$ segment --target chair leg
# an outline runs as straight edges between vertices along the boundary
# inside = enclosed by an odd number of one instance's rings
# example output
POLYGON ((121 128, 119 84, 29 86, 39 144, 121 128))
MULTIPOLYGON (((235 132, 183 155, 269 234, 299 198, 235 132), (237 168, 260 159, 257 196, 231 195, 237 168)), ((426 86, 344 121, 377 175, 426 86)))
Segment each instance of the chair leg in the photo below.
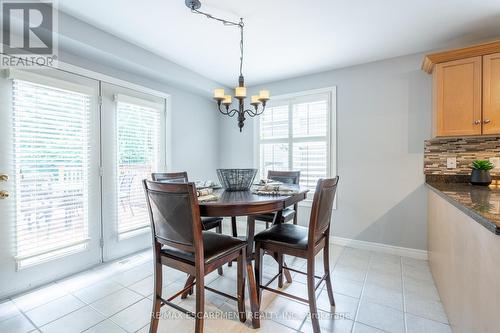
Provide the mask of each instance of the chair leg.
POLYGON ((269 222, 266 222, 266 229, 270 228, 269 227, 269 222))
POLYGON ((298 216, 297 218, 298 212, 298 204, 295 204, 294 207, 295 213, 293 219, 293 224, 296 225, 298 224, 298 216))
POLYGON ((160 314, 161 304, 161 299, 160 299, 162 292, 162 267, 161 263, 157 262, 155 263, 154 282, 154 298, 152 311, 151 316, 150 329, 150 333, 156 333, 158 328, 160 314))
POLYGON ((237 232, 237 228, 236 217, 232 216, 234 217, 231 217, 232 236, 235 237, 237 237, 238 236, 237 232))
POLYGON ((260 243, 256 241, 255 246, 255 264, 254 271, 255 269, 256 289, 257 297, 259 305, 259 309, 260 308, 261 296, 261 290, 260 286, 262 283, 262 275, 263 269, 262 265, 263 261, 263 252, 261 249, 260 243))
POLYGON ((246 264, 248 281, 249 295, 251 311, 252 327, 256 329, 260 328, 260 309, 258 298, 257 296, 256 281, 251 261, 247 259, 246 264))
POLYGON ((292 279, 290 271, 286 268, 288 267, 284 259, 284 255, 280 257, 277 252, 273 253, 273 257, 278 264, 280 268, 279 272, 283 273, 282 276, 278 277, 278 287, 282 288, 283 284, 283 275, 286 279, 288 283, 292 283, 292 279))
POLYGON ((244 247, 241 251, 239 256, 237 260, 237 285, 238 313, 240 322, 246 322, 245 298, 245 281, 246 257, 246 252, 244 247))
POLYGON ((326 275, 325 281, 328 295, 331 307, 335 307, 335 303, 332 285, 331 280, 331 275, 329 259, 329 249, 328 236, 325 240, 325 245, 323 251, 324 270, 326 275))
MULTIPOLYGON (((195 276, 189 274, 184 287, 185 289, 187 286, 195 281, 195 276)), ((183 299, 187 298, 188 294, 191 295, 192 295, 192 289, 194 288, 190 288, 190 289, 185 291, 185 292, 181 294, 181 299, 183 299)))
MULTIPOLYGON (((222 234, 222 222, 219 222, 218 226, 216 227, 216 231, 218 234, 222 234)), ((222 276, 223 274, 223 270, 222 266, 217 269, 218 273, 218 275, 222 276)))
POLYGON ((277 255, 278 267, 278 274, 279 272, 278 281, 278 287, 281 288, 283 287, 283 254, 278 253, 277 255))
MULTIPOLYGON (((231 219, 232 235, 233 237, 237 237, 237 228, 236 217, 232 216, 231 219)), ((228 263, 228 267, 230 267, 232 266, 232 262, 231 261, 228 263)))
POLYGON ((315 282, 314 278, 315 272, 315 267, 314 269, 315 263, 314 257, 312 254, 307 260, 307 279, 308 299, 309 303, 311 320, 314 333, 320 333, 320 328, 319 323, 316 303, 315 286, 315 282))
POLYGON ((196 274, 196 309, 195 316, 196 314, 195 321, 195 333, 203 333, 204 327, 204 317, 205 313, 204 310, 205 296, 204 291, 205 293, 204 278, 204 271, 203 273, 204 268, 198 268, 196 274))
POLYGON ((284 259, 283 260, 283 269, 284 277, 286 278, 287 282, 288 283, 292 283, 291 273, 290 272, 287 268, 287 265, 284 259))

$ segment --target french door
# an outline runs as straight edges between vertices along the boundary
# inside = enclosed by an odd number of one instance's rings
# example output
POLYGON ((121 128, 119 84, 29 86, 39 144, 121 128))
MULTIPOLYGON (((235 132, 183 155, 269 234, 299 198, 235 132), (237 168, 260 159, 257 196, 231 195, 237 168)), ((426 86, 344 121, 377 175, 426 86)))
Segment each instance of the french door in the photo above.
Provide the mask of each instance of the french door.
POLYGON ((151 243, 148 213, 142 187, 142 179, 149 178, 151 172, 166 170, 166 125, 165 99, 73 74, 52 69, 29 72, 12 70, 0 79, 0 298, 88 268, 101 262, 123 256, 148 247, 151 243))
POLYGON ((103 83, 101 88, 102 100, 102 130, 103 218, 104 222, 103 227, 104 260, 114 259, 150 246, 151 242, 149 219, 142 182, 146 178, 150 178, 151 173, 166 169, 165 139, 165 114, 165 99, 138 92, 133 90, 109 84, 103 83))
POLYGON ((10 71, 6 77, 0 78, 0 174, 4 175, 0 184, 1 195, 0 206, 0 297, 41 284, 101 262, 100 236, 101 212, 99 165, 100 136, 99 132, 98 81, 48 69, 33 72, 10 71))

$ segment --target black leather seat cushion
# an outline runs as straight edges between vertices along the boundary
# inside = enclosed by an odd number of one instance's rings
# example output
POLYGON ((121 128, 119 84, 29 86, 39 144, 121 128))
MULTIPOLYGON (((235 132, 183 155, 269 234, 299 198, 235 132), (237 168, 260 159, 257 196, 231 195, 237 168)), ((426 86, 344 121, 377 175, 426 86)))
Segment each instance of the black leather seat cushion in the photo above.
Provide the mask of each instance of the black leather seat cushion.
MULTIPOLYGON (((290 208, 285 208, 282 213, 282 222, 287 222, 293 219, 295 214, 295 210, 294 209, 289 207, 290 208)), ((264 214, 256 215, 255 218, 257 220, 269 222, 273 222, 275 214, 276 213, 268 213, 264 214)))
POLYGON ((268 242, 274 242, 278 243, 285 244, 291 247, 303 249, 307 249, 308 241, 308 234, 309 228, 292 224, 279 224, 271 227, 259 233, 254 237, 255 241, 268 242))
MULTIPOLYGON (((217 233, 203 231, 202 233, 204 248, 204 257, 207 264, 227 255, 239 250, 247 245, 246 241, 226 235, 217 234, 217 233)), ((194 264, 195 261, 194 254, 189 252, 184 251, 168 246, 163 246, 162 251, 161 249, 162 254, 189 262, 194 264)))
POLYGON ((201 217, 201 220, 204 230, 207 230, 212 229, 218 226, 222 221, 222 217, 201 217))

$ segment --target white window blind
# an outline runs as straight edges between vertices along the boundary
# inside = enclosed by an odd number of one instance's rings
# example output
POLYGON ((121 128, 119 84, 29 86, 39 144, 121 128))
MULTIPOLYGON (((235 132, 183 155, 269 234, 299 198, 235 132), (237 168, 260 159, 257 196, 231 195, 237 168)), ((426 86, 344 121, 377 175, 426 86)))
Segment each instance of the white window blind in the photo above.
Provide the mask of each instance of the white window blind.
POLYGON ((16 258, 21 262, 20 266, 66 254, 86 246, 88 239, 88 188, 90 145, 90 133, 89 129, 91 106, 91 96, 83 93, 16 79, 13 82, 13 97, 12 102, 14 121, 14 153, 16 192, 16 258))
POLYGON ((289 134, 289 129, 288 131, 289 123, 289 108, 288 104, 284 104, 280 105, 278 105, 267 109, 260 117, 260 139, 270 139, 287 138, 289 134))
POLYGON ((150 178, 150 174, 159 169, 160 142, 161 138, 160 133, 161 126, 160 119, 161 107, 155 107, 146 103, 133 103, 133 99, 122 98, 117 100, 117 185, 118 233, 122 234, 135 231, 149 226, 149 218, 142 183, 143 179, 150 178))
POLYGON ((303 95, 273 101, 269 108, 265 111, 259 120, 258 144, 259 148, 259 167, 262 178, 266 178, 269 170, 301 170, 300 184, 314 191, 318 178, 327 178, 330 174, 330 104, 331 97, 330 93, 317 94, 303 95))

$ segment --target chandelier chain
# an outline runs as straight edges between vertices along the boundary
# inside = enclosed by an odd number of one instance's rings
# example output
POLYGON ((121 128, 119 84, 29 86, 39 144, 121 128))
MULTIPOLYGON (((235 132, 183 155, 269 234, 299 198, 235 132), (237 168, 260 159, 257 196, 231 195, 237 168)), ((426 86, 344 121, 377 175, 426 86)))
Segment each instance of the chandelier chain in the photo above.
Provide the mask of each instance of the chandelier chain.
POLYGON ((241 17, 240 21, 240 25, 239 25, 241 33, 240 46, 240 76, 242 76, 243 59, 244 53, 244 35, 243 31, 244 23, 243 25, 243 20, 241 17))
POLYGON ((200 11, 194 8, 194 4, 191 8, 191 12, 194 13, 202 15, 209 19, 212 19, 221 22, 226 26, 236 26, 240 28, 240 37, 241 35, 240 44, 240 76, 242 76, 243 61, 244 49, 244 34, 243 29, 244 27, 243 18, 240 18, 240 22, 235 22, 216 17, 208 13, 200 11))
POLYGON ((208 13, 198 10, 201 6, 201 2, 198 0, 185 0, 185 4, 190 9, 192 13, 202 15, 209 19, 218 21, 222 23, 226 26, 232 26, 240 28, 240 57, 238 85, 235 89, 235 97, 238 101, 238 108, 231 108, 232 100, 232 95, 225 95, 224 89, 214 89, 214 98, 217 103, 218 111, 222 114, 231 117, 238 116, 238 126, 241 133, 246 117, 244 116, 253 117, 261 115, 266 110, 266 104, 269 99, 269 90, 261 90, 258 95, 251 96, 251 108, 245 110, 246 89, 243 74, 244 48, 244 25, 243 18, 240 18, 239 22, 235 22, 216 17, 208 13))

